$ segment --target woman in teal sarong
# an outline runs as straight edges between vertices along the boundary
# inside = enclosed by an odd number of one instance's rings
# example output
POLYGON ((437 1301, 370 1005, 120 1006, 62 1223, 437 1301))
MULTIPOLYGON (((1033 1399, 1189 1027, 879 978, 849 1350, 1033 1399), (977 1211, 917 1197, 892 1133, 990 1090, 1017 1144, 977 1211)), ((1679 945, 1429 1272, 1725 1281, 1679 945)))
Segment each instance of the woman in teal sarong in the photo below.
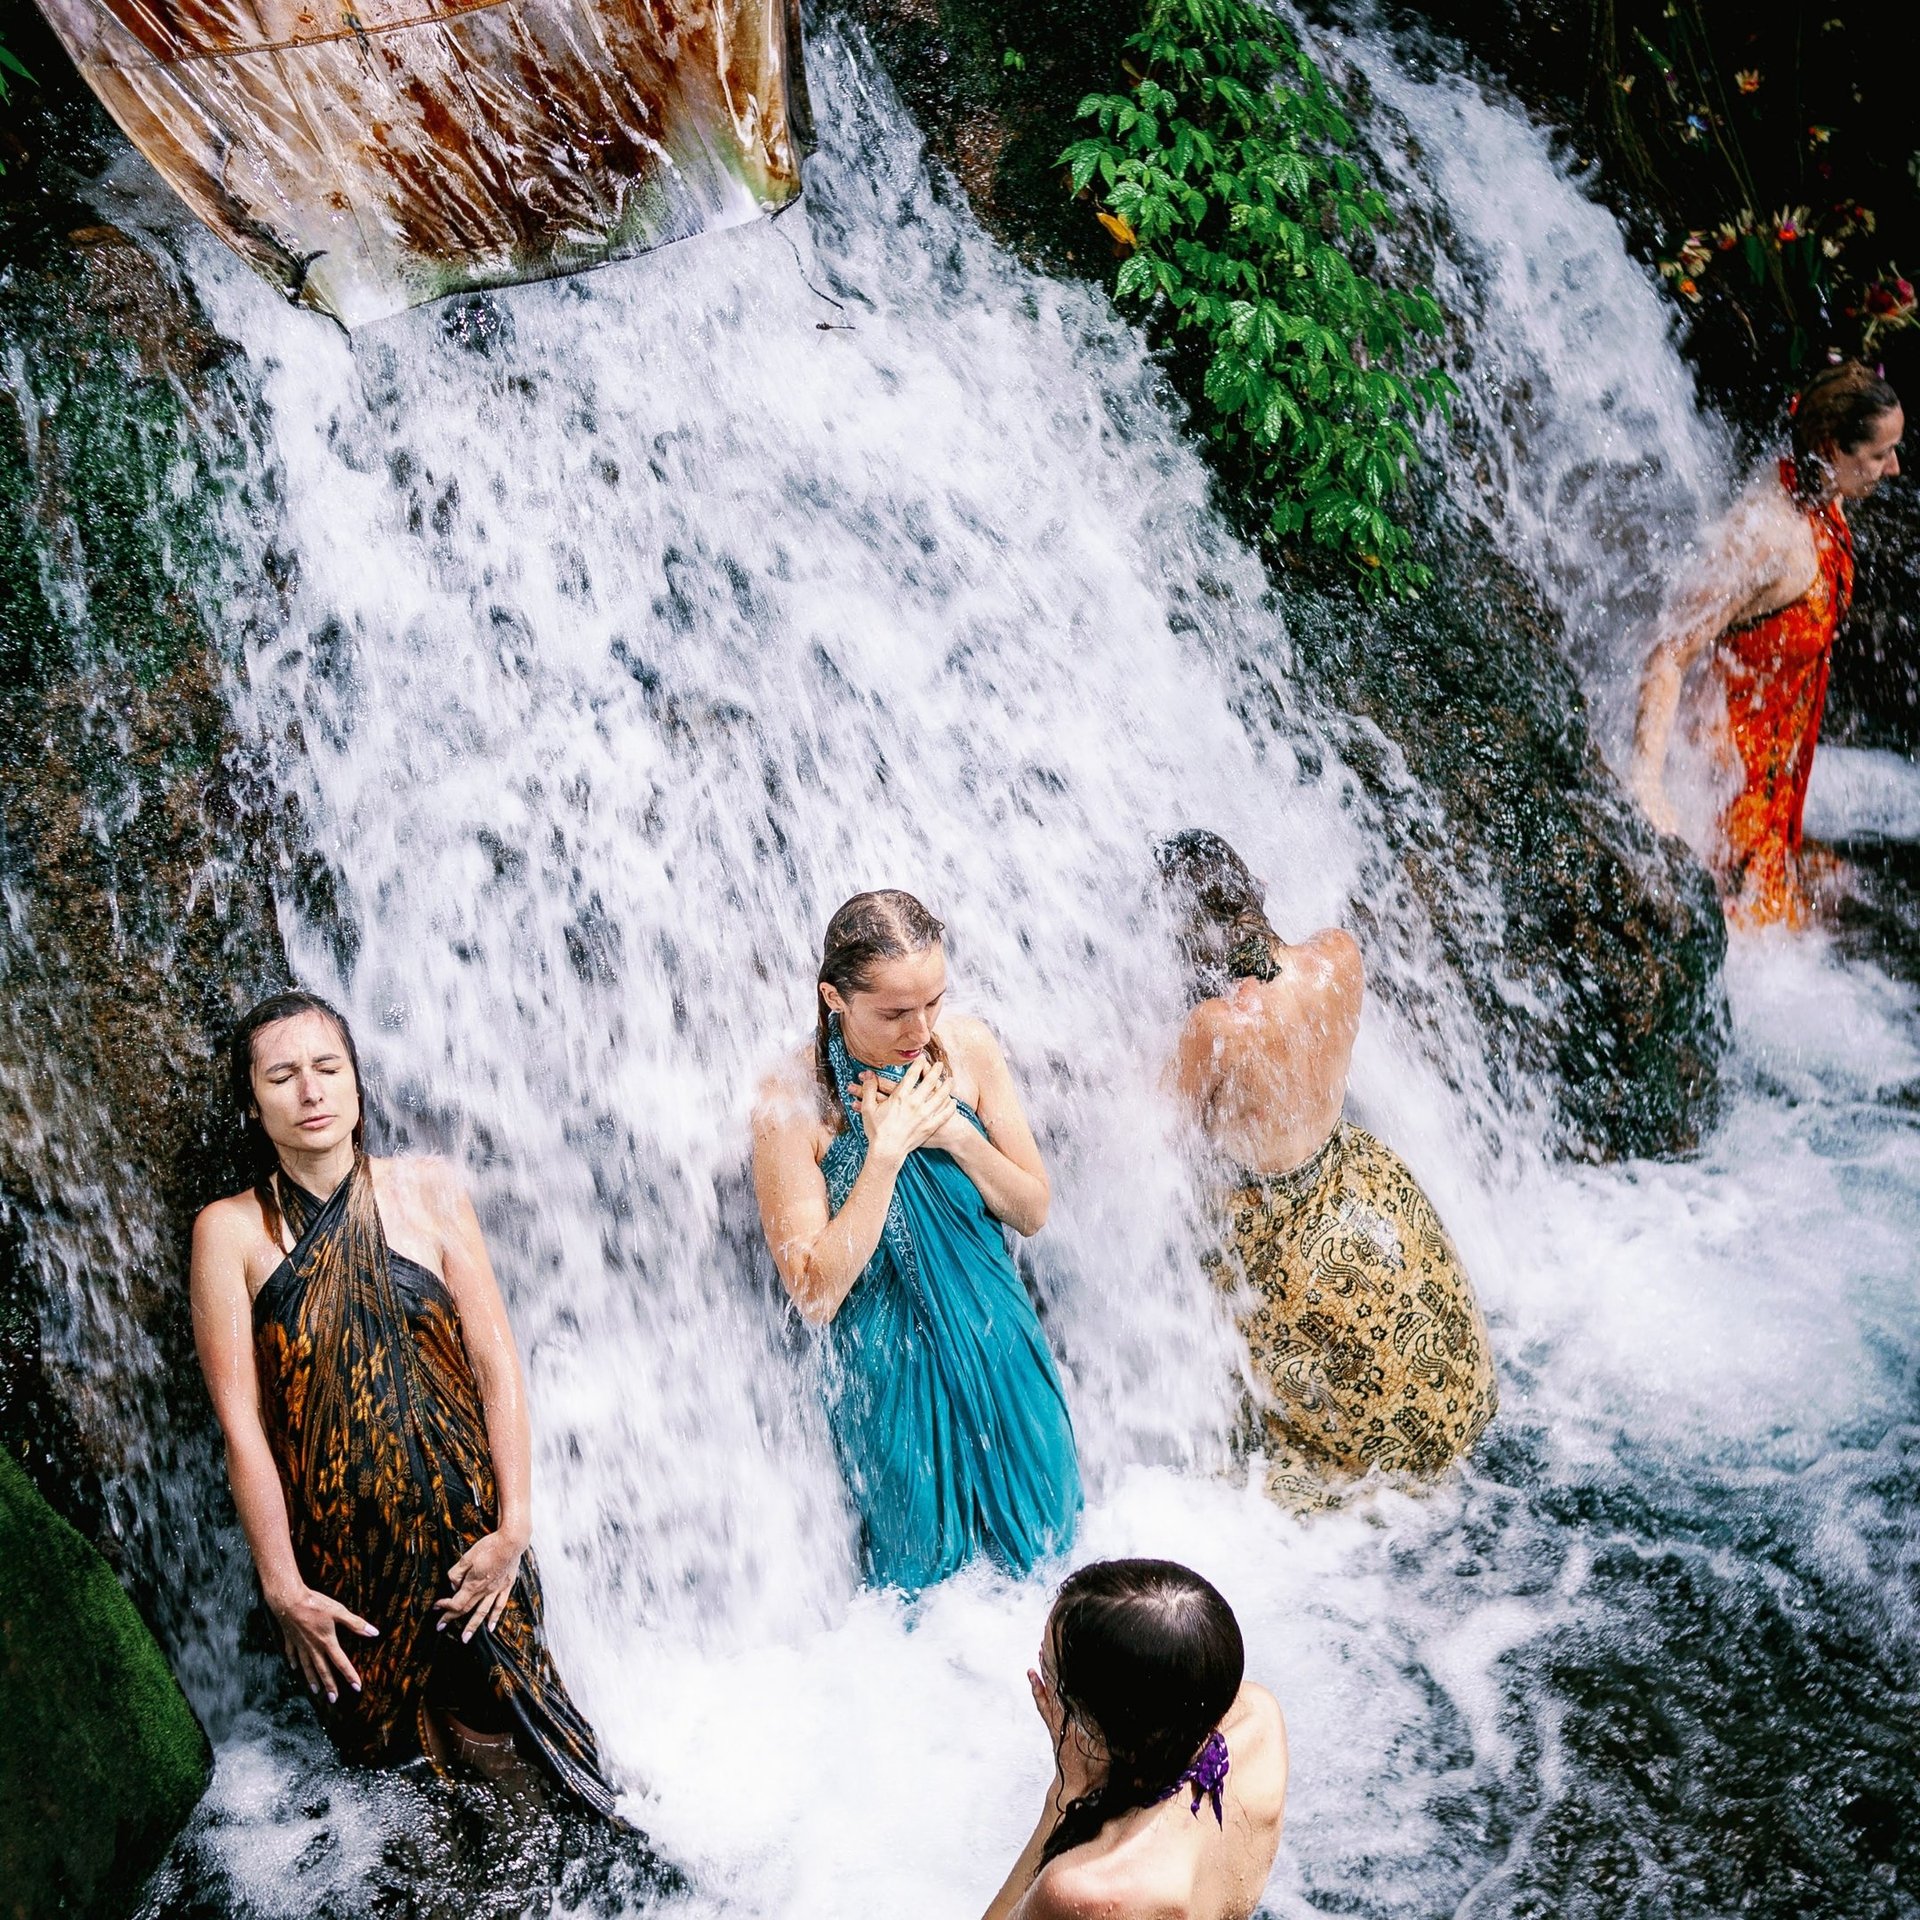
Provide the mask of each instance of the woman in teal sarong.
POLYGON ((941 924, 913 896, 892 890, 858 895, 832 917, 820 972, 818 1042, 768 1079, 755 1114, 755 1175, 765 1233, 784 1282, 804 1318, 829 1329, 829 1412, 837 1449, 861 1520, 867 1578, 915 1593, 984 1554, 1018 1574, 1069 1545, 1082 1498, 1073 1434, 1059 1378, 1002 1230, 1033 1234, 1044 1222, 1050 1195, 1044 1166, 996 1039, 981 1022, 943 1014, 946 979, 941 924))

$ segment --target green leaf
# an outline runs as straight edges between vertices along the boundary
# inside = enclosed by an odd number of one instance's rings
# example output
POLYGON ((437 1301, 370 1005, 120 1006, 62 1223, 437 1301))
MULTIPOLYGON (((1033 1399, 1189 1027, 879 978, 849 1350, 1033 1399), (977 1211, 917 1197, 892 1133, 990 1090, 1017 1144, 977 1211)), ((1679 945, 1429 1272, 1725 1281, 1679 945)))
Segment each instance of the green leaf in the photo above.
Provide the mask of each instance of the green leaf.
POLYGON ((1217 445, 1240 450, 1267 496, 1274 538, 1306 537, 1348 555, 1367 594, 1415 592, 1427 576, 1405 556, 1409 538, 1388 511, 1420 454, 1414 430, 1427 415, 1445 412, 1456 389, 1422 343, 1443 339, 1445 319, 1429 287, 1393 288, 1376 281, 1352 253, 1392 224, 1390 204, 1368 175, 1340 98, 1284 23, 1260 0, 1150 0, 1139 30, 1126 40, 1137 81, 1131 94, 1088 95, 1075 116, 1099 128, 1060 156, 1074 194, 1101 187, 1106 210, 1129 224, 1138 244, 1114 277, 1117 300, 1158 301, 1156 324, 1205 348, 1199 424, 1217 445))

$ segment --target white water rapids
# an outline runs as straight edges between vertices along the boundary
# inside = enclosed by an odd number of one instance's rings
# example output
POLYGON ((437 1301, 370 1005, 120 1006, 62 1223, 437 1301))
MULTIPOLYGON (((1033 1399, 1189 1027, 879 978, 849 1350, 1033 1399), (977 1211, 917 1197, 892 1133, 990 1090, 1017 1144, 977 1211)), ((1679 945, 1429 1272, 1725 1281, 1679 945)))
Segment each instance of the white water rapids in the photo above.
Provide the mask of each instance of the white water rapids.
MULTIPOLYGON (((1220 518, 1142 342, 1096 295, 1027 274, 928 182, 915 135, 868 57, 829 27, 808 54, 822 139, 800 211, 584 277, 499 296, 512 333, 483 355, 447 343, 431 310, 344 339, 275 300, 196 232, 168 228, 217 324, 247 348, 271 407, 295 603, 234 696, 339 877, 352 951, 284 909, 297 975, 349 1009, 389 1141, 453 1152, 470 1168, 529 1373, 536 1439, 537 1536, 558 1659, 641 1823, 689 1878, 688 1915, 971 1915, 982 1909, 1036 1816, 1050 1758, 1024 1689, 1052 1578, 969 1573, 912 1608, 859 1589, 850 1523, 800 1338, 779 1309, 746 1190, 746 1113, 756 1073, 804 1034, 819 931, 841 897, 870 884, 912 887, 949 921, 957 1003, 1001 1032, 1050 1156, 1058 1199, 1030 1263, 1066 1377, 1090 1490, 1078 1555, 1171 1554, 1220 1584, 1290 1722, 1296 1771, 1270 1912, 1505 1912, 1542 1818, 1573 1779, 1553 1695, 1524 1681, 1528 1651, 1606 1611, 1593 1545, 1528 1488, 1741 1486, 1837 1588, 1879 1577, 1873 1464, 1912 1414, 1920 1038, 1910 991, 1812 937, 1737 943, 1729 1113, 1695 1162, 1578 1170, 1546 1160, 1533 1121, 1492 1099, 1472 1021, 1402 902, 1373 998, 1352 1103, 1420 1172, 1477 1277, 1502 1363, 1504 1446, 1423 1501, 1391 1494, 1303 1523, 1225 1471, 1234 1338, 1196 1263, 1189 1182, 1153 1084, 1178 1008, 1169 947, 1148 888, 1152 839, 1187 823, 1222 830, 1271 881, 1276 924, 1305 931, 1392 887, 1390 856, 1339 756, 1340 725, 1293 683, 1282 608, 1220 518), (1278 691, 1281 726, 1244 699, 1251 679, 1278 691)), ((1444 288, 1473 339, 1468 425, 1502 460, 1456 484, 1561 607, 1602 715, 1612 715, 1647 572, 1730 483, 1642 273, 1520 115, 1457 81, 1411 79, 1366 41, 1352 50, 1425 146, 1407 181, 1449 212, 1459 257, 1444 288)), ((351 1911, 396 1792, 334 1775, 310 1740, 213 1691, 220 1772, 194 1838, 248 1913, 351 1911)))

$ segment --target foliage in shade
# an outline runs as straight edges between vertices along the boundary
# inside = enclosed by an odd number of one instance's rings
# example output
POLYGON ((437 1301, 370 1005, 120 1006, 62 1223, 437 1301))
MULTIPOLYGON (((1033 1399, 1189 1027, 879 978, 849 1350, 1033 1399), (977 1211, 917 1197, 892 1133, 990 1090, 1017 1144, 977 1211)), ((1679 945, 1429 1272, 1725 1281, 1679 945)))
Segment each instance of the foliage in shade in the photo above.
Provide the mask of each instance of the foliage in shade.
POLYGON ((1391 508, 1418 453, 1413 429, 1451 397, 1452 382, 1423 355, 1423 342, 1442 331, 1442 314, 1428 290, 1391 287, 1354 262, 1390 222, 1389 206, 1350 153, 1355 137, 1335 91, 1283 22, 1255 0, 1152 0, 1141 29, 1127 40, 1136 82, 1130 93, 1089 95, 1078 110, 1099 129, 1062 154, 1075 193, 1098 191, 1101 222, 1128 251, 1115 282, 1119 298, 1148 304, 1179 334, 1195 335, 1209 357, 1204 381, 1213 438, 1248 462, 1278 537, 1300 535, 1350 558, 1368 586, 1412 593, 1428 580, 1391 508))
MULTIPOLYGON (((14 79, 24 80, 31 84, 33 77, 29 71, 7 46, 4 38, 0 38, 0 107, 9 104, 11 97, 11 84, 14 79)), ((0 160, 0 174, 6 171, 4 160, 0 160)))

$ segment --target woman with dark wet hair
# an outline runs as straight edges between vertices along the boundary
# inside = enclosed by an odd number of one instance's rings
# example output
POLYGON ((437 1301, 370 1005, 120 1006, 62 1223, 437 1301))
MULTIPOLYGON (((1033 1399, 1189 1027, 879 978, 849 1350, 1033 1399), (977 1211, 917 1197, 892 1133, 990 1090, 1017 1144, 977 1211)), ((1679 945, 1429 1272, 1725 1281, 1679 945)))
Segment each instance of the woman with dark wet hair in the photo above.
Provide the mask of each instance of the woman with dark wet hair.
POLYGON ((1229 1172, 1225 1202, 1229 1226, 1218 1275, 1240 1297, 1253 1371, 1252 1413, 1268 1464, 1268 1489, 1293 1505, 1321 1504, 1341 1483, 1371 1470, 1430 1479, 1470 1448, 1494 1414, 1498 1395, 1485 1324, 1454 1246, 1412 1173, 1392 1150, 1344 1117, 1345 1090, 1365 993, 1360 948, 1342 929, 1327 929, 1294 946, 1282 941, 1265 918, 1263 890, 1237 852, 1215 833, 1189 829, 1161 845, 1157 862, 1173 898, 1192 1003, 1169 1071, 1172 1086, 1229 1172))
POLYGON ((203 1210, 194 1226, 191 1285, 195 1342, 226 1441, 232 1490, 268 1605, 336 1747, 348 1762, 384 1767, 419 1757, 505 1781, 532 1767, 598 1812, 612 1816, 616 1792, 601 1769, 594 1735, 561 1686, 544 1642, 541 1585, 529 1550, 531 1445, 519 1359, 473 1206, 455 1171, 441 1160, 368 1157, 357 1052, 345 1020, 322 999, 296 990, 269 998, 242 1020, 231 1047, 232 1091, 256 1161, 256 1184, 203 1210))
POLYGON ((943 925, 910 893, 889 889, 854 896, 829 921, 818 976, 816 1042, 784 1063, 762 1086, 754 1120, 754 1169, 763 1227, 779 1273, 802 1317, 829 1330, 829 1418, 860 1521, 866 1575, 873 1584, 918 1592, 983 1554, 1018 1574, 1071 1543, 1082 1490, 1065 1396, 1039 1322, 1009 1253, 1005 1229, 1028 1236, 1044 1224, 1050 1197, 1047 1174, 999 1044, 984 1023, 947 1012, 943 925))
POLYGON ((1286 1731, 1277 1701, 1264 1688, 1244 1680, 1243 1638, 1230 1606, 1211 1584, 1185 1566, 1163 1560, 1129 1559, 1095 1563, 1072 1574, 1058 1592, 1028 1684, 1054 1750, 1055 1772, 1033 1835, 987 1913, 986 1920, 1245 1920, 1260 1902, 1279 1844, 1288 1774, 1286 1731))
POLYGON ((1731 918, 1748 925, 1805 924, 1813 905, 1802 831, 1805 800, 1824 710, 1833 645, 1852 603, 1855 558, 1844 503, 1864 498, 1897 473, 1905 419, 1897 394, 1878 373, 1852 360, 1823 369, 1809 380, 1792 408, 1792 453, 1753 483, 1707 539, 1701 563, 1671 598, 1643 674, 1631 782, 1653 825, 1669 834, 1680 826, 1666 789, 1666 761, 1683 691, 1695 668, 1710 660, 1723 711, 1709 723, 1711 757, 1721 762, 1727 791, 1710 854, 1731 918))

